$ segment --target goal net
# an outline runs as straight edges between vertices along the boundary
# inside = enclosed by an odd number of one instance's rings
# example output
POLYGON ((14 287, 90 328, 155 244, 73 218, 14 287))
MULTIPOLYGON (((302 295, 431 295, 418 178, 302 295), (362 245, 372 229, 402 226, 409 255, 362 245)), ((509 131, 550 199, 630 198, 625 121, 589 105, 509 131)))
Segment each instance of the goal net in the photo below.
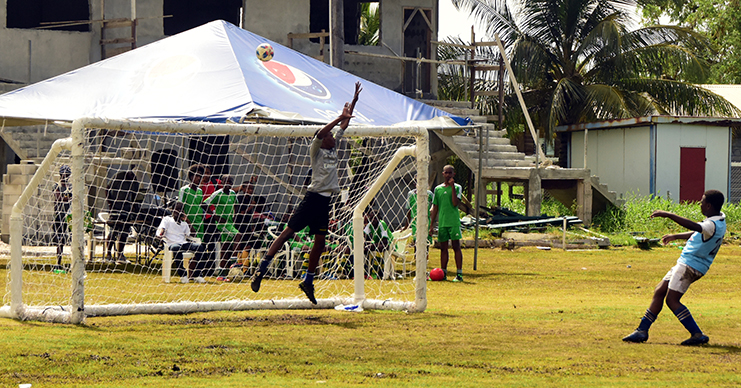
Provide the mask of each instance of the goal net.
POLYGON ((426 230, 428 225, 426 195, 416 202, 418 233, 413 236, 408 220, 409 192, 427 186, 428 154, 427 130, 419 127, 373 127, 351 126, 337 145, 341 192, 332 197, 329 232, 315 279, 317 306, 310 303, 297 286, 305 274, 313 238, 302 230, 280 248, 258 293, 251 291, 249 281, 274 238, 281 233, 295 208, 304 196, 311 177, 309 155, 311 139, 320 126, 310 125, 167 123, 82 119, 74 121, 71 138, 57 141, 15 205, 11 223, 11 258, 0 316, 66 322, 80 322, 87 316, 151 313, 180 313, 217 310, 336 308, 356 305, 364 309, 423 311, 426 306, 426 230), (171 215, 175 201, 185 201, 188 218, 203 251, 178 259, 155 234, 163 218, 171 215), (192 197, 183 187, 195 185, 194 178, 203 168, 207 173, 192 197), (194 204, 198 192, 209 199, 194 204), (232 190, 225 189, 231 179, 232 190))

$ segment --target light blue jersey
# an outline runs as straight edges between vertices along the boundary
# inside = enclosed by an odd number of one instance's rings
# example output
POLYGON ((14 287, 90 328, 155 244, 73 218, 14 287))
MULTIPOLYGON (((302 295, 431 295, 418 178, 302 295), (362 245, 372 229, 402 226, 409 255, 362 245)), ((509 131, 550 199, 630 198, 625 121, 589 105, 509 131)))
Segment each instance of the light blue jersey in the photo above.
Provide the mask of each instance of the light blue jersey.
POLYGON ((721 245, 726 229, 725 214, 721 213, 720 215, 707 218, 701 222, 702 232, 695 232, 688 240, 677 263, 684 264, 700 272, 704 275, 707 271, 712 263, 721 245))

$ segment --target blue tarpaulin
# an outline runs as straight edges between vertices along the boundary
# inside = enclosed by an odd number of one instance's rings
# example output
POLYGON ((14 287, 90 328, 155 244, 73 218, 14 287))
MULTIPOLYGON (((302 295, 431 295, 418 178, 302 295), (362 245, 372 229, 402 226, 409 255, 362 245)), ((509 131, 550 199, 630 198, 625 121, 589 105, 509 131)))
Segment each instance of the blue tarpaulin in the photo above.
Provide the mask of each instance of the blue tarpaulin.
POLYGON ((249 113, 312 123, 326 123, 339 115, 345 102, 351 100, 356 80, 362 82, 363 90, 355 110, 353 124, 388 126, 435 120, 435 126, 451 127, 470 124, 469 120, 454 116, 343 71, 223 21, 215 21, 119 55, 11 92, 0 95, 0 116, 10 125, 32 124, 47 121, 70 121, 82 117, 154 120, 199 120, 223 122, 228 119, 237 120, 249 113), (270 43, 276 52, 273 60, 265 62, 259 60, 255 54, 256 46, 265 42, 270 43))

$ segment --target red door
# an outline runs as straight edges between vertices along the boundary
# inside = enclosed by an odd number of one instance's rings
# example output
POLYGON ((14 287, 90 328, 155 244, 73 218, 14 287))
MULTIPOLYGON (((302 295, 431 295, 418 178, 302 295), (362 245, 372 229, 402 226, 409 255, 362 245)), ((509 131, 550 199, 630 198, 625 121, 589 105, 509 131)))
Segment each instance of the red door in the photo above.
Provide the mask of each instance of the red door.
POLYGON ((680 150, 680 189, 679 198, 680 202, 693 201, 700 201, 705 190, 705 166, 706 162, 705 153, 705 148, 694 148, 682 147, 680 150))

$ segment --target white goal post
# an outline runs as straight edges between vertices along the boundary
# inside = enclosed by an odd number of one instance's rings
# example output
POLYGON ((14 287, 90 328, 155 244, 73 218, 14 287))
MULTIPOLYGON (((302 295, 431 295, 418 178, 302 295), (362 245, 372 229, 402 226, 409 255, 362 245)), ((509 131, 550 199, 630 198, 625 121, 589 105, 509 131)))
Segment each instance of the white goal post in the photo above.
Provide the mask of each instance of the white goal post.
MULTIPOLYGON (((269 236, 251 242, 250 249, 234 249, 239 265, 231 261, 230 277, 238 267, 244 275, 217 282, 217 271, 227 269, 220 256, 228 241, 218 241, 209 246, 212 262, 202 269, 207 284, 164 283, 160 257, 147 233, 158 226, 147 220, 132 227, 127 246, 136 245, 136 252, 118 263, 106 261, 106 245, 95 247, 95 241, 110 235, 109 224, 98 222, 100 213, 109 212, 112 175, 130 168, 148 191, 141 189, 132 207, 151 198, 162 201, 161 193, 154 193, 153 154, 165 148, 175 150, 176 155, 165 168, 174 170, 178 188, 187 183, 189 166, 198 162, 212 137, 228 138, 225 162, 215 167, 234 177, 234 186, 252 187, 251 195, 263 194, 260 206, 273 207, 260 213, 266 224, 280 225, 280 216, 289 215, 306 190, 300 179, 308 176, 308 144, 320 126, 191 122, 155 122, 82 118, 72 122, 71 138, 56 141, 14 206, 10 222, 11 253, 6 290, 0 310, 0 317, 81 324, 85 317, 150 313, 154 314, 225 310, 333 308, 342 305, 358 305, 364 309, 382 309, 421 312, 426 308, 426 285, 428 210, 427 195, 419 195, 416 204, 416 232, 405 251, 400 241, 392 241, 384 253, 379 250, 372 259, 365 242, 364 215, 368 207, 394 231, 406 228, 407 194, 413 189, 423 193, 428 189, 429 143, 427 126, 350 126, 338 146, 343 172, 340 181, 343 191, 333 202, 332 228, 338 238, 329 242, 316 283, 318 304, 313 306, 297 288, 304 247, 286 247, 283 259, 275 261, 273 277, 267 278, 258 294, 249 290, 249 271, 269 243, 269 236), (24 257, 24 246, 34 245, 52 246, 53 193, 60 178, 56 174, 62 164, 70 166, 72 195, 69 223, 71 239, 64 253, 65 270, 54 271, 55 255, 24 257), (414 271, 405 274, 393 263, 394 256, 407 261, 414 271)), ((186 262, 184 279, 191 271, 186 262)))

